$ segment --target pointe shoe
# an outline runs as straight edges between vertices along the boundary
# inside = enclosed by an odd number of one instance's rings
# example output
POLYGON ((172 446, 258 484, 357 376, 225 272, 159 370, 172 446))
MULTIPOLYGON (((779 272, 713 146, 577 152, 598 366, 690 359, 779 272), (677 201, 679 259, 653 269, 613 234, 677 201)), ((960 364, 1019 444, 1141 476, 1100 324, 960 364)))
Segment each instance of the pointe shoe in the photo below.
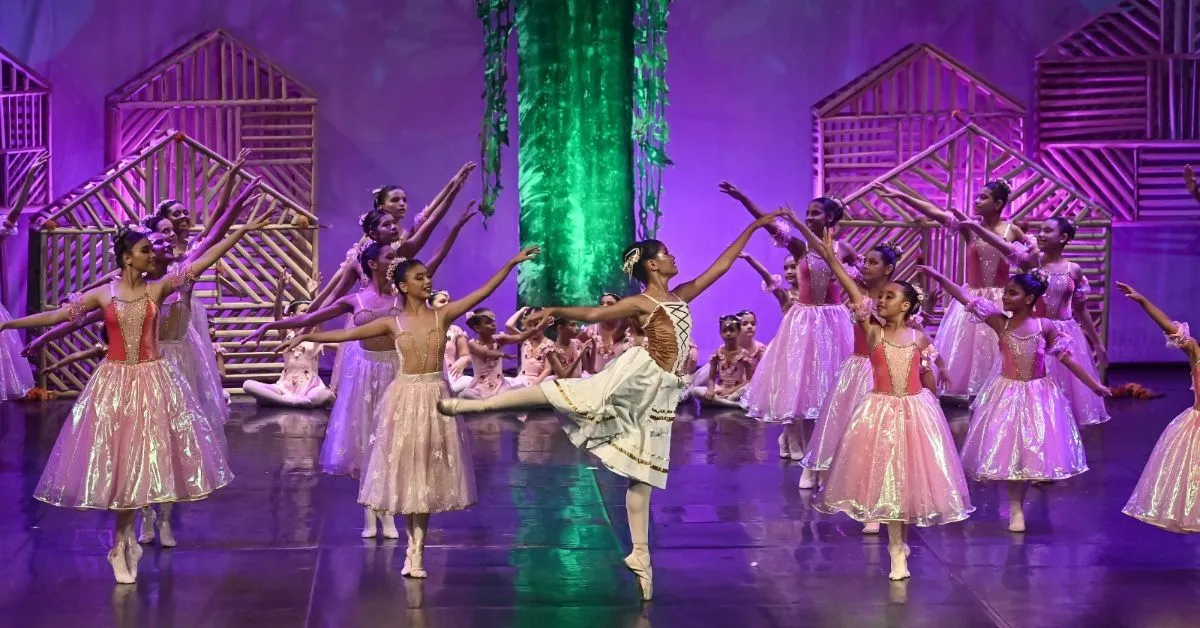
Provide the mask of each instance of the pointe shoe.
POLYGON ((139 562, 144 550, 139 544, 127 542, 125 552, 126 565, 129 572, 135 582, 138 574, 138 568, 139 562))
POLYGON ((113 570, 115 581, 119 584, 133 584, 136 580, 129 570, 126 555, 126 547, 128 543, 126 540, 121 540, 109 551, 107 559, 113 570))
POLYGON ((423 558, 423 550, 417 547, 406 560, 406 564, 409 568, 409 572, 405 575, 412 578, 419 579, 427 578, 427 573, 424 569, 422 564, 423 558))
POLYGON ((165 548, 172 548, 177 545, 177 541, 174 536, 169 518, 163 517, 155 522, 154 528, 157 533, 160 545, 165 548))
POLYGON ((624 562, 627 567, 637 578, 643 601, 648 601, 652 599, 653 591, 653 575, 652 568, 648 552, 639 552, 635 551, 625 558, 624 562))
POLYGON ((911 575, 907 567, 907 559, 910 553, 909 547, 906 544, 898 548, 889 547, 889 553, 891 560, 891 570, 888 576, 890 580, 895 581, 903 580, 909 578, 911 575))
POLYGON ((780 435, 778 442, 779 446, 779 456, 781 459, 785 459, 789 458, 789 449, 786 437, 786 432, 780 435))
POLYGON ((137 543, 146 544, 154 543, 155 538, 155 524, 157 519, 157 515, 152 507, 145 507, 141 509, 142 516, 141 533, 137 539, 137 543))
POLYGON ((1026 527, 1023 510, 1010 512, 1010 518, 1008 528, 1009 531, 1015 533, 1023 533, 1026 531, 1026 527))
POLYGON ((810 469, 805 468, 802 472, 798 485, 799 489, 807 490, 815 488, 817 484, 816 477, 816 473, 810 469))
POLYGON ((407 577, 410 576, 412 569, 411 563, 412 559, 412 547, 411 545, 406 548, 406 557, 400 572, 401 576, 407 577))
POLYGON ((878 535, 880 532, 880 522, 866 522, 863 527, 862 533, 866 535, 878 535))
POLYGON ((445 398, 437 401, 437 409, 440 414, 449 416, 460 415, 459 408, 462 403, 462 400, 455 398, 445 398))
POLYGON ((382 535, 385 539, 390 539, 394 540, 399 538, 399 533, 395 524, 394 515, 381 512, 379 512, 378 517, 382 523, 381 529, 382 535))
POLYGON ((372 509, 366 507, 364 518, 364 526, 360 536, 364 539, 368 539, 375 538, 377 533, 376 524, 377 526, 377 519, 372 509))

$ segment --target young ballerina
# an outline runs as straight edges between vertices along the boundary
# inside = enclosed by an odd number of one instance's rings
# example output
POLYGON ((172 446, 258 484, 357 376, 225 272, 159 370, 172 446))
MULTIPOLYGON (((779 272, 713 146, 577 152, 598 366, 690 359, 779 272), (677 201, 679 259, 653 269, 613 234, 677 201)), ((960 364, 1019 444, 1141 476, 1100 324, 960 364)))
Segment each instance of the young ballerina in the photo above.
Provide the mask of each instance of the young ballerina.
MULTIPOLYGON (((628 345, 628 325, 626 320, 620 318, 604 321, 586 326, 581 337, 585 341, 591 339, 595 340, 593 346, 584 364, 584 372, 588 374, 596 373, 602 370, 622 352, 628 345)), ((602 295, 599 301, 600 307, 607 307, 616 304, 622 296, 610 292, 602 295)))
POLYGON ((952 298, 965 305, 969 313, 993 329, 998 337, 1001 367, 998 375, 989 380, 973 405, 970 427, 961 451, 963 467, 969 478, 979 481, 1006 482, 1010 509, 1008 529, 1012 532, 1024 532, 1026 528, 1023 503, 1030 482, 1062 480, 1083 473, 1088 469, 1080 436, 1068 402, 1048 372, 1047 356, 1055 357, 1076 377, 1100 396, 1112 394, 1071 357, 1069 337, 1059 333, 1054 322, 1034 315, 1035 304, 1048 288, 1048 277, 1039 271, 1014 275, 1009 281, 1002 296, 1002 310, 986 298, 972 295, 930 267, 920 266, 920 271, 940 284, 952 298))
POLYGON ((111 341, 107 358, 96 370, 74 405, 70 421, 64 424, 33 495, 36 499, 59 507, 112 510, 116 513, 115 543, 108 556, 117 583, 134 583, 142 550, 134 538, 133 524, 136 511, 148 505, 200 500, 232 480, 222 447, 209 422, 198 417, 198 402, 190 387, 169 361, 160 359, 156 339, 159 313, 164 299, 212 265, 247 232, 267 225, 251 217, 247 224, 188 263, 177 265, 163 279, 147 281, 144 276, 154 270, 156 261, 148 236, 140 225, 118 231, 114 251, 123 273, 118 281, 72 297, 66 307, 0 323, 0 329, 42 327, 81 318, 94 309, 103 309, 106 332, 111 341))
POLYGON ((708 377, 707 385, 694 385, 691 390, 691 395, 703 404, 728 407, 740 407, 741 398, 753 374, 753 360, 739 344, 739 339, 742 335, 742 326, 738 315, 724 315, 719 320, 720 330, 723 346, 714 353, 705 372, 708 377))
MULTIPOLYGON (((324 347, 315 343, 303 343, 283 354, 284 368, 279 378, 273 385, 255 380, 249 380, 243 383, 243 390, 261 405, 298 408, 315 408, 327 406, 334 402, 335 395, 319 377, 319 359, 324 347)), ((278 322, 288 316, 307 314, 309 302, 301 300, 291 303, 285 311, 283 304, 284 292, 291 279, 291 273, 282 273, 277 284, 273 318, 278 322)), ((295 331, 289 331, 285 339, 293 335, 295 331)))
MULTIPOLYGON (((947 365, 948 385, 941 391, 946 395, 971 398, 978 394, 995 369, 999 353, 996 335, 990 326, 972 317, 963 304, 952 300, 943 317, 934 344, 947 365)), ((874 189, 881 198, 899 200, 928 218, 955 232, 961 233, 966 240, 966 277, 969 293, 974 298, 985 298, 998 306, 1010 275, 1010 262, 1006 250, 995 247, 970 231, 958 229, 959 222, 969 219, 956 209, 943 210, 922 199, 888 187, 879 186, 874 189)), ((1002 218, 1012 193, 1010 184, 1003 180, 993 180, 983 185, 974 201, 974 210, 983 228, 1009 243, 1027 243, 1026 235, 1019 227, 1002 218)))
POLYGON ((1183 533, 1200 532, 1200 507, 1195 496, 1200 493, 1200 462, 1197 458, 1196 443, 1200 442, 1200 346, 1190 334, 1189 324, 1173 321, 1160 309, 1128 284, 1117 282, 1117 287, 1127 297, 1139 304, 1166 335, 1168 346, 1182 350, 1188 358, 1194 397, 1192 406, 1183 411, 1164 429, 1153 450, 1129 499, 1123 509, 1123 513, 1149 524, 1174 532, 1183 533))
MULTIPOLYGON (((843 294, 824 259, 810 251, 802 239, 783 232, 777 225, 769 225, 772 235, 785 246, 796 262, 796 293, 789 298, 778 332, 768 345, 742 401, 748 415, 763 422, 785 424, 779 443, 779 457, 799 461, 803 458, 811 430, 840 365, 853 353, 853 325, 843 302, 843 294)), ((808 228, 820 237, 840 221, 846 209, 838 200, 821 196, 809 204, 805 217, 808 228)), ((721 182, 720 191, 740 202, 755 217, 764 215, 745 194, 728 182, 721 182)), ((840 241, 834 241, 836 257, 853 266, 858 257, 850 246, 840 241)))
MULTIPOLYGON (((20 334, 13 329, 0 333, 0 401, 19 399, 35 386, 35 382, 30 364, 22 355, 23 346, 20 334)), ((44 154, 34 158, 21 184, 11 209, 0 223, 0 242, 17 233, 17 222, 28 201, 35 179, 45 167, 48 161, 48 155, 44 154)), ((13 320, 10 314, 0 303, 0 322, 13 320)))
MULTIPOLYGON (((449 388, 452 395, 457 395, 469 386, 474 377, 465 374, 465 368, 471 365, 471 359, 466 332, 456 324, 448 321, 445 349, 445 369, 449 388)), ((430 301, 430 306, 434 309, 440 309, 451 301, 449 292, 442 290, 433 291, 430 301)))
POLYGON ((872 391, 857 407, 846 426, 814 508, 828 514, 843 512, 859 522, 883 522, 888 527, 888 551, 891 562, 889 580, 908 579, 907 526, 941 525, 966 519, 973 510, 965 477, 947 422, 937 399, 931 361, 934 348, 925 332, 908 324, 908 318, 919 310, 923 297, 916 287, 904 281, 889 282, 876 304, 873 317, 865 309, 871 305, 835 254, 828 234, 823 242, 809 241, 826 261, 849 297, 867 341, 874 383, 872 391))
MULTIPOLYGON (((1009 256, 1023 266, 1038 266, 1049 276, 1049 285, 1045 294, 1038 304, 1036 314, 1054 320, 1058 330, 1070 339, 1069 353, 1074 356, 1091 378, 1099 379, 1097 372, 1107 364, 1107 354, 1095 324, 1086 307, 1086 298, 1090 290, 1090 285, 1079 264, 1064 258, 1064 249, 1075 236, 1077 227, 1070 220, 1058 216, 1046 218, 1036 235, 1037 250, 1029 251, 1025 246, 1008 244, 972 220, 962 225, 999 248, 1008 247, 1009 256), (1095 362, 1091 358, 1093 349, 1096 356, 1095 362)), ((1077 378, 1059 360, 1049 363, 1049 373, 1069 401, 1076 421, 1081 426, 1103 423, 1110 419, 1104 400, 1077 378)))
POLYGON ((633 552, 625 558, 625 564, 637 577, 643 600, 651 599, 653 577, 648 542, 650 487, 665 488, 668 475, 672 420, 687 387, 687 375, 683 370, 692 323, 689 304, 728 271, 755 231, 778 217, 773 213, 752 223, 702 275, 671 290, 667 284, 678 273, 674 257, 657 239, 636 242, 625 250, 622 269, 645 286, 645 291, 604 307, 550 307, 532 314, 530 324, 549 317, 591 322, 637 317, 648 336, 647 346, 633 345, 599 373, 584 379, 558 379, 536 386, 513 390, 484 400, 445 399, 437 407, 445 415, 499 411, 527 410, 550 407, 567 416, 563 426, 572 443, 595 454, 606 467, 630 480, 626 502, 633 552))
POLYGON ((460 418, 439 416, 437 403, 448 397, 443 370, 443 355, 447 325, 491 294, 517 265, 536 256, 540 249, 532 246, 512 258, 480 288, 457 301, 451 301, 438 310, 427 306, 432 292, 431 272, 418 260, 397 261, 388 269, 392 282, 404 302, 398 315, 381 319, 353 329, 296 336, 281 346, 282 351, 306 342, 332 343, 385 337, 391 339, 401 357, 399 370, 386 392, 378 413, 357 501, 377 513, 404 514, 408 545, 402 575, 424 579, 423 550, 431 513, 465 509, 476 502, 476 489, 466 428, 460 418))
POLYGON ((468 341, 468 349, 472 360, 473 380, 458 396, 468 399, 485 399, 505 391, 520 386, 503 375, 503 360, 513 357, 502 351, 502 347, 510 345, 520 345, 532 337, 544 331, 544 324, 527 324, 525 330, 517 335, 496 332, 496 314, 488 308, 479 308, 472 312, 467 312, 466 324, 476 335, 476 339, 468 341))
MULTIPOLYGON (((554 374, 546 359, 547 353, 553 349, 554 342, 545 335, 545 328, 534 329, 531 335, 520 344, 520 363, 517 375, 509 380, 513 386, 522 386, 537 385, 554 374)), ((519 310, 510 317, 505 326, 506 332, 510 335, 520 335, 525 327, 528 316, 535 309, 526 307, 519 310)))
POLYGON ((583 363, 594 342, 594 338, 581 342, 579 327, 576 322, 566 319, 554 319, 551 323, 549 335, 553 337, 553 344, 546 355, 546 362, 551 371, 551 375, 556 378, 580 378, 583 374, 583 363))

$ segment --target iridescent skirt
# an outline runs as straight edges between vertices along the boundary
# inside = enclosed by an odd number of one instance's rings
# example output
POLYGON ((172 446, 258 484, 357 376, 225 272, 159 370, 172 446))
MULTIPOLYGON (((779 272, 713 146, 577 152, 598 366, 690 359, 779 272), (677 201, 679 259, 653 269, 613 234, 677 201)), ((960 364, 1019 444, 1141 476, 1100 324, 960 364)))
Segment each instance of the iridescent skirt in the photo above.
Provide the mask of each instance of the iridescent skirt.
POLYGON ((833 386, 837 370, 853 352, 853 325, 847 308, 843 304, 821 306, 794 304, 784 315, 776 335, 768 345, 742 399, 742 405, 750 416, 766 423, 787 423, 797 419, 816 420, 827 394, 833 386))
POLYGON ((186 381, 166 359, 127 365, 106 360, 101 363, 78 398, 62 428, 34 494, 38 500, 61 507, 88 509, 130 510, 157 503, 201 500, 233 479, 219 437, 198 411, 198 402, 186 381))
POLYGON ((162 357, 170 361, 188 382, 197 397, 202 412, 215 428, 222 429, 229 418, 230 412, 214 355, 203 352, 204 344, 194 329, 189 328, 183 340, 178 342, 160 341, 159 346, 162 357))
MULTIPOLYGON (((1104 400, 1081 381, 1058 359, 1048 359, 1047 369, 1049 375, 1063 392, 1071 407, 1073 415, 1078 425, 1091 425, 1103 423, 1110 419, 1104 400)), ((1078 364, 1095 379, 1100 380, 1088 343, 1080 325, 1075 320, 1055 321, 1059 333, 1067 333, 1071 341, 1071 355, 1078 364)))
POLYGON ((810 470, 824 471, 829 468, 841 438, 854 411, 865 397, 871 393, 873 386, 873 374, 869 358, 859 355, 853 355, 839 368, 833 389, 828 393, 818 418, 805 456, 800 463, 810 470))
POLYGON ((1123 510, 1125 514, 1170 531, 1183 533, 1200 532, 1200 410, 1192 407, 1179 414, 1164 430, 1157 442, 1134 490, 1123 510))
POLYGON ((336 394, 320 456, 320 463, 325 473, 358 476, 365 463, 367 446, 373 430, 377 410, 396 375, 399 360, 396 351, 369 351, 354 343, 345 347, 344 361, 335 386, 336 394))
POLYGON ((991 380, 974 404, 970 426, 961 453, 963 468, 969 478, 980 480, 1060 480, 1080 474, 1088 470, 1081 438, 1068 403, 1053 380, 1047 377, 1027 381, 1015 380, 1000 376, 991 380))
MULTIPOLYGON (((12 400, 22 398, 35 384, 31 367, 27 359, 21 355, 24 345, 17 329, 0 332, 0 400, 12 400)), ((0 321, 6 322, 12 320, 8 311, 0 304, 0 321)))
POLYGON ((870 393, 855 411, 843 434, 822 488, 812 506, 819 511, 830 514, 842 512, 861 522, 901 522, 919 526, 946 524, 966 519, 973 510, 965 476, 945 417, 935 396, 924 388, 920 393, 902 397, 877 393, 870 393))
POLYGON ((436 402, 448 395, 443 372, 415 375, 398 374, 387 389, 380 406, 360 484, 358 503, 389 513, 431 513, 465 509, 476 502, 476 489, 472 456, 466 429, 460 417, 439 415, 436 402))
MULTIPOLYGON (((946 366, 946 372, 949 382, 942 393, 946 395, 975 396, 981 391, 997 367, 999 354, 998 336, 988 325, 974 318, 959 301, 952 299, 938 328, 934 343, 946 366)), ((1000 306, 1003 288, 969 288, 967 292, 973 298, 982 298, 1000 306)))

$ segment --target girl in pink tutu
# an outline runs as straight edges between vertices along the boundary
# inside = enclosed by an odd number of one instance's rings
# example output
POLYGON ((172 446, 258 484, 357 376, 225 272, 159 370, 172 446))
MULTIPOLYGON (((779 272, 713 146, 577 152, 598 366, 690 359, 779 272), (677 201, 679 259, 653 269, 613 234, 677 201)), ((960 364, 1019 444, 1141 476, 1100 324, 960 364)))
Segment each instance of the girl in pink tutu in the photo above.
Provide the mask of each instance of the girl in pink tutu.
POLYGON ((684 371, 693 320, 688 304, 728 271, 755 231, 776 219, 779 214, 764 216, 747 228, 702 275, 671 290, 667 284, 678 272, 674 256, 657 240, 638 241, 625 250, 623 270, 647 287, 645 291, 603 308, 549 307, 531 316, 530 325, 549 317, 589 322, 635 318, 648 339, 646 346, 634 345, 599 373, 585 379, 556 379, 537 386, 513 390, 485 400, 444 399, 438 409, 445 415, 550 408, 565 415, 564 428, 573 444, 591 452, 609 469, 630 480, 626 502, 633 552, 625 558, 625 565, 637 576, 643 599, 652 598, 652 570, 648 544, 650 487, 665 488, 669 466, 671 428, 679 402, 686 393, 688 372, 684 371))
MULTIPOLYGON (((451 394, 456 395, 467 388, 473 379, 470 375, 465 375, 465 369, 471 365, 471 360, 466 332, 459 326, 450 322, 447 329, 447 335, 445 349, 445 369, 447 377, 447 381, 451 394)), ((436 290, 430 300, 430 305, 434 310, 439 310, 451 301, 449 292, 444 290, 436 290)))
POLYGON ((502 346, 521 345, 535 334, 543 331, 544 327, 536 325, 527 326, 524 332, 515 335, 497 332, 495 312, 487 308, 480 308, 467 313, 466 323, 469 329, 476 334, 476 339, 467 341, 472 361, 473 380, 458 396, 468 399, 485 399, 519 385, 504 376, 503 369, 503 360, 513 358, 502 350, 502 346))
POLYGON ((550 333, 554 338, 552 348, 546 353, 546 360, 554 378, 578 378, 583 376, 583 361, 595 340, 581 341, 579 337, 580 333, 578 323, 566 319, 555 319, 551 322, 550 333))
MULTIPOLYGON (((586 326, 581 336, 582 341, 594 340, 593 346, 585 360, 584 367, 584 373, 591 374, 599 372, 618 356, 628 346, 627 339, 628 327, 624 319, 613 319, 586 326)), ((601 297, 599 303, 600 307, 606 307, 616 304, 622 297, 614 293, 604 293, 601 297)))
MULTIPOLYGON (((0 401, 20 399, 36 385, 30 364, 22 355, 22 341, 19 333, 13 329, 0 333, 0 401)), ((17 222, 27 202, 34 182, 48 162, 48 154, 42 154, 34 158, 20 186, 12 208, 0 223, 0 243, 6 238, 17 233, 17 222)), ((11 321, 11 314, 0 303, 0 322, 11 321)))
MULTIPOLYGON (((248 380, 243 383, 243 390, 261 405, 298 408, 313 408, 329 406, 335 399, 333 391, 328 388, 319 376, 319 358, 323 350, 321 344, 305 343, 283 354, 284 368, 279 378, 273 385, 254 380, 248 380)), ((309 301, 297 301, 290 304, 285 312, 283 301, 284 292, 292 277, 290 273, 282 273, 278 282, 274 308, 274 317, 276 321, 284 320, 285 316, 304 315, 308 310, 309 301)), ((296 332, 289 331, 287 338, 296 332)))
MULTIPOLYGON (((947 385, 942 390, 942 394, 972 398, 979 393, 995 369, 998 357, 997 337, 989 326, 973 318, 962 303, 952 301, 941 321, 934 344, 947 366, 947 385)), ((998 248, 968 231, 961 231, 966 240, 966 276, 969 294, 974 298, 983 298, 998 306, 1010 273, 1010 263, 1006 248, 998 248)), ((982 227, 1007 243, 1028 243, 1026 236, 1018 226, 1002 218, 1012 192, 1010 183, 1001 179, 985 183, 975 198, 974 209, 982 227)), ((958 223, 969 218, 955 209, 943 210, 922 199, 894 189, 880 186, 875 190, 881 198, 899 200, 934 221, 958 233, 958 223)))
POLYGON ((59 507, 113 510, 116 514, 115 544, 107 556, 119 584, 136 581, 138 560, 142 552, 134 537, 133 523, 136 510, 149 505, 203 499, 232 480, 220 442, 209 422, 199 416, 199 404, 189 385, 170 362, 160 359, 157 341, 158 320, 163 301, 208 268, 250 230, 265 226, 267 222, 252 220, 189 263, 177 265, 163 279, 146 281, 145 275, 153 271, 157 262, 146 232, 140 225, 118 231, 113 250, 123 273, 118 281, 71 297, 68 306, 0 324, 0 329, 40 327, 83 318, 90 310, 103 309, 106 332, 110 342, 108 354, 81 393, 59 435, 33 496, 39 500, 59 507))
POLYGON ((700 371, 706 374, 707 382, 692 386, 691 395, 702 404, 729 407, 740 407, 740 402, 753 373, 754 363, 752 357, 737 343, 742 335, 741 321, 737 315, 724 315, 719 320, 720 330, 723 346, 715 352, 707 368, 700 371))
POLYGON ((949 429, 936 395, 931 359, 935 349, 925 333, 908 324, 908 318, 919 310, 924 296, 911 284, 900 281, 890 282, 877 302, 873 316, 865 310, 871 304, 837 257, 828 234, 823 243, 807 233, 811 245, 825 260, 849 296, 869 348, 874 390, 855 409, 839 442, 823 486, 813 507, 823 513, 843 512, 860 522, 882 522, 887 524, 892 581, 908 578, 907 525, 940 525, 963 520, 973 511, 966 481, 949 429))
POLYGON ((1053 321, 1034 316, 1034 306, 1048 287, 1048 277, 1039 271, 1015 275, 1008 283, 1002 297, 1003 311, 982 297, 975 297, 933 269, 922 265, 921 272, 940 283, 951 297, 967 306, 967 311, 997 332, 1001 364, 999 374, 988 381, 973 405, 971 423, 961 454, 964 470, 970 478, 981 481, 1002 481, 1007 483, 1010 508, 1009 531, 1025 532, 1023 502, 1030 482, 1062 480, 1083 473, 1088 469, 1080 436, 1069 405, 1054 380, 1048 377, 1047 355, 1055 357, 1076 377, 1097 394, 1108 397, 1111 393, 1071 357, 1069 336, 1060 333, 1053 321))
POLYGON ((1123 513, 1147 523, 1173 532, 1186 533, 1200 532, 1200 451, 1196 444, 1200 442, 1200 344, 1191 336, 1188 324, 1173 321, 1160 309, 1129 285, 1117 281, 1117 287, 1129 298, 1140 305, 1165 333, 1168 346, 1182 350, 1188 356, 1194 399, 1193 406, 1183 411, 1165 428, 1156 444, 1133 492, 1123 509, 1123 513))
MULTIPOLYGON (((553 348, 554 342, 545 336, 544 329, 532 329, 532 334, 520 344, 520 356, 518 374, 509 380, 511 385, 518 386, 538 385, 546 378, 552 376, 552 371, 547 362, 546 356, 553 348)), ((535 309, 526 307, 519 310, 505 323, 506 332, 511 335, 520 335, 525 327, 525 323, 529 315, 535 309)))
MULTIPOLYGON (((824 401, 833 384, 838 367, 853 353, 853 325, 843 302, 844 297, 827 264, 821 257, 808 250, 804 240, 789 235, 776 225, 770 225, 771 234, 786 246, 796 264, 795 293, 791 296, 778 331, 767 347, 742 401, 748 415, 763 422, 785 424, 779 450, 780 456, 799 462, 804 456, 808 435, 824 401)), ((807 227, 819 237, 841 221, 845 208, 838 200, 821 196, 810 203, 806 215, 807 227)), ((745 194, 728 182, 721 182, 720 191, 741 202, 755 217, 764 215, 745 194)), ((857 257, 850 245, 834 240, 834 255, 853 266, 857 257)))
POLYGON ((460 418, 439 415, 437 403, 449 396, 442 367, 447 325, 489 296, 519 264, 538 255, 537 246, 520 252, 477 290, 436 310, 427 305, 432 293, 432 278, 426 266, 417 260, 396 261, 387 273, 404 303, 398 315, 380 319, 354 329, 300 335, 283 344, 284 351, 305 342, 330 343, 384 337, 391 338, 400 356, 398 371, 379 408, 357 501, 375 512, 404 514, 408 544, 402 575, 417 578, 426 577, 422 556, 431 513, 465 509, 476 502, 476 489, 467 431, 460 418))

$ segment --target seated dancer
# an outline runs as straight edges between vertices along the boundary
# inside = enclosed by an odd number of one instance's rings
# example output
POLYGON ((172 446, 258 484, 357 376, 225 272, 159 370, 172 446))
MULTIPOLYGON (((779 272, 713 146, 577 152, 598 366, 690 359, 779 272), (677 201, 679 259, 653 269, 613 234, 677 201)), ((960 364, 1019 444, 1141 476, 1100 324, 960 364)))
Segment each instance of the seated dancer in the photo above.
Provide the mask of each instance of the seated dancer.
POLYGON ((550 307, 531 314, 530 326, 549 318, 589 322, 636 318, 646 334, 647 346, 634 345, 600 372, 587 379, 564 378, 506 392, 485 400, 443 399, 437 409, 445 415, 553 407, 568 417, 563 427, 574 444, 595 454, 606 467, 630 480, 626 501, 633 552, 625 558, 625 564, 637 577, 643 600, 652 598, 652 570, 648 545, 650 487, 665 488, 668 475, 672 420, 688 386, 685 364, 692 323, 689 304, 728 271, 755 231, 778 217, 773 213, 752 223, 702 275, 671 290, 668 282, 678 273, 674 256, 657 240, 638 241, 625 250, 623 270, 645 286, 645 291, 605 307, 550 307))
MULTIPOLYGON (((314 408, 326 406, 334 402, 334 394, 319 377, 319 357, 323 350, 321 345, 313 343, 304 343, 283 354, 284 368, 279 378, 273 385, 253 380, 244 381, 243 390, 261 405, 300 408, 314 408)), ((292 273, 282 273, 277 284, 274 308, 274 318, 276 322, 284 319, 283 295, 292 273)), ((287 307, 286 316, 293 316, 307 314, 309 301, 300 300, 292 303, 287 307)), ((284 338, 290 338, 295 332, 290 330, 284 338)))
POLYGON ((558 378, 579 378, 583 376, 583 363, 594 343, 595 339, 580 340, 580 327, 576 322, 566 319, 552 319, 548 336, 552 337, 553 343, 551 348, 546 355, 546 361, 553 377, 558 378))
POLYGON ((516 335, 496 332, 496 314, 488 308, 478 308, 472 312, 468 312, 466 322, 468 328, 476 334, 476 339, 468 341, 468 349, 472 360, 473 380, 458 396, 470 399, 485 399, 521 385, 504 376, 502 359, 513 358, 500 349, 508 345, 520 345, 536 334, 544 333, 545 325, 527 325, 525 331, 516 335))
POLYGON ((0 330, 46 326, 84 318, 91 310, 103 309, 106 332, 111 341, 109 352, 76 401, 70 417, 62 427, 33 497, 58 507, 111 510, 116 513, 115 544, 107 556, 117 583, 135 583, 141 548, 134 540, 133 524, 136 511, 148 505, 200 500, 232 480, 219 436, 201 414, 199 403, 189 385, 170 361, 160 359, 156 337, 163 300, 211 266, 247 232, 267 225, 252 216, 241 228, 212 247, 173 267, 163 278, 146 280, 157 264, 146 230, 139 225, 117 231, 114 252, 123 272, 118 281, 72 296, 66 307, 0 323, 0 330))
MULTIPOLYGON (((580 336, 583 341, 594 340, 594 345, 584 360, 583 370, 585 375, 596 373, 601 370, 617 357, 629 346, 627 342, 628 326, 624 319, 613 319, 585 326, 580 336)), ((620 295, 609 292, 602 295, 599 301, 599 307, 605 307, 613 305, 621 299, 620 295)))
MULTIPOLYGON (((453 395, 457 395, 467 388, 473 380, 473 376, 465 374, 465 368, 471 365, 471 359, 466 332, 459 326, 448 320, 448 324, 445 351, 445 368, 449 389, 453 395)), ((451 301, 449 292, 444 290, 433 291, 430 301, 430 306, 434 309, 440 309, 451 301)))
POLYGON ((703 404, 731 407, 740 407, 740 401, 753 374, 754 363, 751 357, 737 344, 742 332, 741 322, 737 315, 726 315, 719 318, 720 332, 724 345, 715 352, 708 366, 708 370, 700 369, 707 377, 706 385, 694 385, 689 393, 703 404))
MULTIPOLYGON (((20 334, 13 329, 0 333, 0 401, 20 399, 35 386, 35 380, 29 362, 22 357, 22 340, 20 334)), ((17 222, 28 201, 34 181, 48 163, 48 154, 42 154, 34 158, 19 188, 12 208, 0 223, 0 243, 6 238, 17 233, 17 222)), ((11 315, 0 302, 0 322, 11 320, 11 315)))
POLYGON ((1140 305, 1150 317, 1166 333, 1168 346, 1183 351, 1189 362, 1194 404, 1182 412, 1164 429, 1153 450, 1129 499, 1123 509, 1124 513, 1141 521, 1173 532, 1184 533, 1200 532, 1200 508, 1195 497, 1200 493, 1200 426, 1200 346, 1190 334, 1188 324, 1173 321, 1160 309, 1128 284, 1117 282, 1118 289, 1129 298, 1140 305))
POLYGON ((332 343, 388 337, 401 355, 396 375, 383 397, 373 432, 357 500, 375 513, 404 514, 408 540, 406 558, 400 575, 424 579, 423 551, 431 513, 465 509, 476 502, 476 488, 467 431, 461 419, 438 416, 438 402, 448 397, 442 361, 448 322, 459 317, 490 295, 517 265, 537 255, 540 249, 532 246, 510 260, 481 287, 460 300, 447 303, 438 310, 427 305, 432 295, 432 273, 418 260, 395 260, 386 273, 403 301, 395 316, 379 319, 348 330, 298 335, 281 345, 282 352, 305 342, 332 343))
MULTIPOLYGON (((526 386, 539 384, 547 378, 553 376, 552 370, 547 363, 546 354, 553 349, 554 341, 545 336, 545 327, 534 329, 530 336, 520 344, 519 363, 517 375, 509 380, 513 386, 526 386)), ((524 307, 520 309, 509 318, 505 326, 506 332, 510 335, 518 335, 527 328, 526 321, 535 308, 524 307)))

